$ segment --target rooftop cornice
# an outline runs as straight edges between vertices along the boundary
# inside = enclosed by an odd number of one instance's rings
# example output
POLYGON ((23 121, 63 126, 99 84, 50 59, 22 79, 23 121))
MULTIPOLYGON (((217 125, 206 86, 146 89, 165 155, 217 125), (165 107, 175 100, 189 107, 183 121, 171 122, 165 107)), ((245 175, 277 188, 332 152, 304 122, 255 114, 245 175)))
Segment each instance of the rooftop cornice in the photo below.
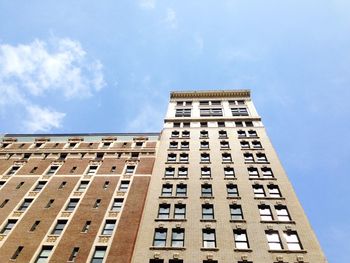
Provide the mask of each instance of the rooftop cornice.
POLYGON ((250 98, 250 90, 210 90, 206 91, 175 91, 171 92, 170 97, 172 99, 182 98, 180 99, 188 98, 217 98, 238 97, 246 97, 250 98))

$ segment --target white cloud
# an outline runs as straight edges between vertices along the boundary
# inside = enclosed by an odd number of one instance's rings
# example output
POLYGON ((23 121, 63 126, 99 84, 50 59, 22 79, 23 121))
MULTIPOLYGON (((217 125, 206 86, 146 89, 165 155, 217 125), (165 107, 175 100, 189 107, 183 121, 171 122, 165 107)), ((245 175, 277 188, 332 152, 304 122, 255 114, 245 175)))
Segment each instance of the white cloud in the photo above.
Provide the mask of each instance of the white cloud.
POLYGON ((140 0, 139 4, 141 8, 146 9, 154 9, 156 6, 156 0, 140 0))
POLYGON ((41 108, 41 107, 35 105, 31 105, 26 107, 28 115, 28 119, 24 122, 26 129, 30 132, 36 132, 40 131, 43 132, 47 132, 51 130, 53 128, 57 128, 61 127, 61 125, 62 121, 66 114, 45 108, 41 108))
POLYGON ((170 8, 168 8, 167 11, 165 20, 164 20, 166 24, 167 24, 173 29, 177 28, 177 23, 178 25, 177 19, 177 15, 174 9, 170 8))
POLYGON ((4 112, 13 105, 20 112, 26 112, 28 119, 21 120, 26 128, 28 132, 44 131, 46 132, 53 128, 59 128, 66 114, 44 106, 38 106, 38 100, 43 104, 52 100, 49 98, 60 99, 68 99, 85 98, 90 96, 102 89, 105 85, 101 61, 90 59, 85 51, 79 42, 66 38, 53 38, 48 41, 39 40, 35 40, 31 43, 27 44, 12 45, 8 44, 0 44, 0 113, 4 112))

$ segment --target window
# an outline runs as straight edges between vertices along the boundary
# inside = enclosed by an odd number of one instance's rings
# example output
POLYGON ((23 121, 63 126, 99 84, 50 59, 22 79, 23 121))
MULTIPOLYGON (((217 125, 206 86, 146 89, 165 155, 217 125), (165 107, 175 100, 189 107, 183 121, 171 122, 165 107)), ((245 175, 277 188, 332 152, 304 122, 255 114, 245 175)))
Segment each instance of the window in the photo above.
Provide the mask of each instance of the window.
POLYGON ((232 162, 232 159, 231 154, 227 153, 223 153, 222 156, 222 161, 225 162, 232 162))
POLYGON ((13 228, 15 225, 17 221, 18 220, 15 220, 11 219, 7 221, 7 223, 0 232, 0 234, 4 234, 5 235, 9 233, 13 228))
POLYGON ((173 138, 178 138, 179 136, 179 131, 178 131, 174 130, 176 131, 172 131, 171 136, 173 138))
POLYGON ((168 153, 167 161, 170 162, 176 162, 176 154, 172 153, 170 153, 169 155, 168 153))
POLYGON ((211 169, 208 167, 202 167, 201 170, 201 178, 211 178, 211 169))
POLYGON ((181 142, 181 149, 189 149, 189 142, 185 141, 181 142))
POLYGON ((18 209, 18 211, 25 211, 29 206, 33 200, 34 199, 25 199, 18 209))
POLYGON ((242 210, 241 205, 239 205, 233 204, 235 205, 230 205, 230 210, 231 220, 243 220, 243 214, 242 210))
POLYGON ((247 168, 249 176, 249 178, 259 178, 259 176, 258 169, 253 167, 248 167, 250 168, 247 168))
POLYGON ((176 109, 175 117, 191 117, 191 109, 189 108, 184 108, 180 109, 176 109))
POLYGON ((135 169, 135 166, 127 165, 125 173, 128 174, 133 174, 135 169))
POLYGON ((48 262, 48 259, 50 255, 53 248, 53 246, 43 246, 37 258, 36 259, 35 263, 43 263, 48 262))
POLYGON ((16 187, 16 189, 19 189, 23 186, 24 182, 20 182, 16 187))
POLYGON ((267 186, 269 192, 269 196, 274 198, 278 198, 282 197, 281 193, 279 189, 278 185, 275 185, 271 184, 267 186))
POLYGON ((209 149, 209 142, 205 141, 201 141, 200 144, 200 148, 203 149, 209 149))
POLYGON ((208 122, 200 122, 200 127, 208 127, 208 122))
POLYGON ((190 136, 190 132, 186 130, 182 132, 182 137, 185 138, 189 138, 190 136))
POLYGON ((33 169, 29 172, 32 174, 33 174, 37 171, 38 167, 33 167, 33 169))
POLYGON ((156 231, 155 232, 153 242, 153 246, 156 247, 165 247, 166 245, 167 229, 163 228, 158 228, 154 230, 156 231))
POLYGON ((164 260, 162 259, 151 259, 150 258, 149 263, 164 263, 164 260))
POLYGON ((246 127, 254 127, 254 126, 253 122, 249 121, 246 121, 245 123, 246 127))
POLYGON ((20 166, 12 166, 10 170, 8 171, 7 175, 11 176, 12 175, 13 175, 19 170, 20 166))
POLYGON ((40 221, 35 221, 31 228, 30 229, 31 232, 35 231, 38 226, 40 223, 40 221))
POLYGON ((264 221, 272 221, 273 219, 272 213, 270 207, 271 206, 265 205, 259 205, 258 207, 260 215, 261 220, 264 221))
POLYGON ((170 149, 174 149, 178 148, 178 142, 174 141, 173 141, 169 143, 169 147, 170 149))
POLYGON ((234 168, 230 167, 225 167, 224 170, 224 174, 225 178, 233 178, 235 177, 234 168))
POLYGON ((98 166, 94 165, 90 165, 92 166, 89 166, 86 174, 89 175, 94 175, 96 173, 98 166))
POLYGON ((245 103, 245 101, 243 100, 229 100, 229 105, 244 105, 245 103))
POLYGON ((79 199, 70 199, 68 204, 67 205, 65 209, 65 211, 73 211, 77 205, 79 201, 79 199))
POLYGON ((127 192, 127 191, 129 187, 130 181, 121 181, 121 183, 118 190, 120 192, 127 192))
POLYGON ((235 127, 243 127, 243 122, 241 121, 236 121, 235 123, 235 127))
POLYGON ((110 182, 109 181, 105 181, 104 185, 103 186, 104 191, 105 190, 108 189, 110 182))
POLYGON ((254 197, 265 197, 265 193, 264 188, 262 185, 256 184, 252 186, 253 188, 254 197))
POLYGON ((115 173, 116 171, 116 166, 112 166, 110 171, 111 173, 115 173))
POLYGON ((62 189, 66 186, 67 182, 66 181, 62 181, 58 188, 58 189, 62 189))
POLYGON ((257 159, 257 162, 267 162, 267 159, 265 154, 261 153, 257 153, 256 155, 257 159))
POLYGON ((81 232, 83 233, 87 233, 90 227, 91 223, 91 221, 86 221, 83 227, 81 232))
POLYGON ((263 178, 271 178, 275 177, 273 176, 273 172, 272 172, 271 168, 263 167, 261 169, 263 178))
POLYGON ((46 208, 50 208, 54 202, 54 199, 50 199, 45 207, 46 208))
POLYGON ((101 203, 101 199, 96 199, 95 204, 94 202, 93 208, 99 208, 99 207, 101 203))
POLYGON ((101 234, 104 235, 112 235, 116 224, 116 220, 106 220, 106 222, 103 229, 101 234))
POLYGON ((217 133, 219 133, 219 138, 227 138, 227 132, 223 130, 221 130, 217 133))
POLYGON ((208 131, 204 130, 200 131, 200 138, 208 138, 209 136, 208 135, 208 131))
POLYGON ((248 116, 248 112, 247 108, 243 107, 238 107, 240 108, 231 108, 232 117, 233 116, 248 116))
POLYGON ((112 204, 111 211, 118 212, 120 212, 122 207, 123 203, 124 200, 120 198, 116 198, 116 200, 115 198, 112 204))
POLYGON ((187 177, 188 175, 188 168, 184 167, 180 167, 178 170, 178 177, 187 177))
POLYGON ((278 235, 278 231, 267 231, 265 232, 269 247, 270 250, 281 250, 283 249, 279 234, 278 235))
POLYGON ((248 141, 240 141, 241 148, 244 149, 250 148, 250 146, 248 141))
POLYGON ((225 122, 218 122, 217 125, 218 123, 218 127, 225 127, 225 122))
POLYGON ((229 142, 225 141, 221 141, 220 144, 220 148, 223 149, 229 149, 230 145, 229 147, 229 142))
POLYGON ((60 235, 63 231, 65 227, 66 223, 67 225, 67 220, 58 220, 56 225, 52 231, 51 234, 54 235, 60 235))
POLYGON ((202 219, 205 220, 213 220, 214 218, 214 208, 212 204, 203 204, 202 207, 202 219))
POLYGON ((105 142, 102 144, 102 148, 109 148, 111 146, 111 142, 105 142))
POLYGON ((238 189, 237 185, 232 184, 228 184, 226 185, 227 191, 227 196, 230 197, 237 197, 239 196, 238 189))
POLYGON ((29 153, 24 153, 23 158, 24 160, 28 160, 30 158, 31 154, 29 153))
POLYGON ((9 199, 5 199, 0 205, 0 208, 6 207, 5 206, 9 201, 9 199))
POLYGON ((257 137, 257 132, 254 130, 249 130, 248 132, 248 136, 251 137, 257 137))
POLYGON ((87 189, 89 182, 90 181, 81 181, 77 189, 78 192, 83 192, 87 189))
POLYGON ((0 190, 5 183, 5 181, 0 181, 0 190))
POLYGON ((169 263, 183 263, 183 260, 179 259, 169 259, 169 263))
POLYGON ((187 185, 183 184, 177 184, 176 189, 176 196, 179 197, 186 197, 187 195, 187 185))
POLYGON ((75 262, 76 259, 79 251, 79 247, 74 247, 68 260, 68 261, 75 262))
POLYGON ((65 160, 68 154, 66 153, 60 153, 59 160, 65 160))
POLYGON ((177 104, 175 105, 180 106, 191 106, 192 105, 192 101, 177 101, 177 104))
POLYGON ((72 142, 68 144, 67 148, 73 149, 71 148, 73 148, 78 144, 74 142, 72 142))
POLYGON ((238 249, 249 249, 249 245, 247 235, 246 230, 234 230, 234 236, 235 248, 238 249))
POLYGON ((244 158, 245 162, 254 162, 253 154, 249 153, 244 153, 244 158))
POLYGON ((184 204, 175 204, 174 213, 174 218, 177 219, 185 219, 186 215, 186 205, 184 204))
POLYGON ((219 116, 223 116, 223 113, 221 108, 208 108, 206 109, 200 109, 200 116, 203 117, 210 117, 219 116))
POLYGON ((175 173, 175 168, 169 167, 168 166, 165 170, 165 177, 174 177, 175 173))
POLYGON ((102 263, 104 259, 106 253, 106 249, 108 248, 105 247, 96 247, 92 258, 90 263, 102 263))
POLYGON ((216 248, 216 239, 215 230, 213 229, 203 229, 202 231, 203 243, 203 247, 206 248, 216 248))
POLYGON ((201 196, 204 197, 212 197, 213 195, 212 189, 212 185, 208 184, 202 184, 201 187, 201 196))
POLYGON ((170 215, 170 204, 160 204, 159 206, 158 215, 158 219, 169 219, 170 215))
POLYGON ((48 182, 44 181, 39 181, 33 190, 33 191, 37 192, 41 191, 46 184, 48 182))
POLYGON ((246 132, 242 130, 241 130, 237 131, 237 133, 239 138, 246 137, 247 137, 246 132))
POLYGON ((169 197, 172 196, 172 187, 174 187, 170 184, 163 184, 162 189, 161 196, 165 197, 169 197))
POLYGON ((98 160, 98 161, 103 159, 104 155, 104 153, 96 153, 96 160, 98 160))
POLYGON ((277 216, 278 221, 281 221, 286 222, 291 221, 291 220, 287 207, 282 205, 276 205, 275 208, 277 216))
POLYGON ((201 153, 201 162, 210 162, 210 155, 207 153, 201 153))
POLYGON ((257 141, 252 141, 252 144, 253 148, 260 149, 262 148, 261 142, 257 141))
POLYGON ((179 158, 180 162, 188 162, 189 160, 189 155, 186 153, 181 153, 180 156, 180 160, 179 158))
POLYGON ((190 122, 183 122, 183 127, 190 127, 190 122))
POLYGON ((16 250, 14 254, 12 255, 11 260, 16 260, 23 249, 24 247, 23 246, 19 246, 16 250))
POLYGON ((59 167, 60 166, 50 166, 49 170, 47 171, 46 175, 51 175, 55 174, 55 173, 59 167))
POLYGON ((283 235, 285 239, 289 250, 300 250, 302 249, 302 245, 301 244, 298 236, 296 231, 285 231, 283 235))
POLYGON ((77 167, 78 166, 73 166, 71 170, 70 169, 70 173, 72 173, 72 174, 76 171, 77 167))
POLYGON ((172 229, 172 233, 171 244, 172 247, 184 247, 184 244, 185 230, 181 228, 174 228, 176 229, 172 229))

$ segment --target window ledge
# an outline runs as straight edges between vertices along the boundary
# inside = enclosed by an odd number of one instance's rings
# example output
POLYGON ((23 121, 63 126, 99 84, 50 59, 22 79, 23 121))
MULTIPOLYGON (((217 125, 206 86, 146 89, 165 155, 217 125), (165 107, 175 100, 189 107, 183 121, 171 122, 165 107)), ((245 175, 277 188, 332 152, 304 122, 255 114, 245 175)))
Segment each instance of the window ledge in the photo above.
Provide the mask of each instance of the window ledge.
POLYGON ((237 252, 251 252, 254 250, 250 249, 243 249, 235 248, 234 251, 237 252))
POLYGON ((210 222, 214 223, 218 220, 214 219, 200 219, 200 222, 210 222))
POLYGON ((285 200, 285 198, 283 197, 254 197, 254 199, 259 200, 265 200, 263 199, 272 200, 285 200))
POLYGON ((232 220, 231 218, 230 222, 233 223, 246 223, 246 220, 242 219, 244 220, 232 220))
POLYGON ((277 179, 273 177, 271 178, 272 177, 268 178, 258 177, 257 178, 255 177, 253 178, 249 178, 249 180, 277 180, 277 179))
POLYGON ((211 177, 200 177, 200 180, 213 180, 213 178, 211 177))
POLYGON ((186 161, 177 161, 173 162, 169 161, 171 162, 167 161, 166 160, 165 164, 189 164, 189 163, 188 161, 184 162, 186 161))
POLYGON ((203 151, 208 150, 206 151, 210 151, 210 148, 200 148, 199 150, 203 151))
POLYGON ((240 199, 242 198, 238 196, 236 197, 225 197, 228 199, 240 199))
POLYGON ((283 224, 296 224, 296 222, 294 221, 281 221, 273 220, 269 221, 265 220, 261 220, 260 223, 268 223, 283 224))
POLYGON ((273 253, 287 253, 287 254, 291 253, 293 254, 302 253, 304 254, 308 252, 305 250, 287 250, 281 249, 283 250, 268 250, 268 252, 273 253))
POLYGON ((172 199, 186 199, 189 197, 185 196, 187 197, 172 196, 159 196, 160 199, 169 199, 167 198, 172 199))
POLYGON ((170 218, 168 219, 156 218, 155 221, 160 221, 175 222, 185 222, 188 220, 186 219, 180 219, 170 218))
POLYGON ((216 248, 211 248, 201 247, 200 250, 203 251, 219 251, 219 248, 215 247, 216 248))
POLYGON ((220 150, 228 150, 228 151, 232 149, 229 147, 227 148, 220 148, 220 150))
POLYGON ((214 199, 214 196, 200 196, 201 199, 214 199))
POLYGON ((222 161, 222 164, 234 164, 234 162, 232 161, 222 161))
POLYGON ((237 180, 237 178, 235 177, 224 177, 224 180, 237 180))
POLYGON ((188 151, 191 149, 187 148, 168 148, 168 151, 188 151))
POLYGON ((190 178, 186 177, 163 177, 162 180, 187 180, 190 178))
POLYGON ((186 248, 184 247, 156 247, 152 246, 151 245, 150 250, 186 250, 186 248))
POLYGON ((209 161, 201 161, 198 163, 203 164, 211 164, 211 162, 209 161))

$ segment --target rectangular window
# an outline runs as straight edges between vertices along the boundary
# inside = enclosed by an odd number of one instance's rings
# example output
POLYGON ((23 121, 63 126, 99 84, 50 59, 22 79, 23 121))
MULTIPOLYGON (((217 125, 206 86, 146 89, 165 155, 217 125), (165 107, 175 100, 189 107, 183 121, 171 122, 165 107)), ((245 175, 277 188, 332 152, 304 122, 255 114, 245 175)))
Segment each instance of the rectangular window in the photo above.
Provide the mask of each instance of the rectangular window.
POLYGON ((267 162, 267 158, 265 154, 261 153, 256 153, 257 161, 258 162, 267 162))
POLYGON ((274 198, 278 198, 282 197, 281 193, 279 189, 278 185, 268 185, 267 187, 269 192, 269 196, 274 198))
POLYGON ((224 170, 224 174, 225 178, 233 178, 235 177, 234 168, 230 167, 225 167, 224 170))
POLYGON ((39 181, 33 190, 33 191, 38 192, 40 192, 46 184, 48 182, 44 181, 39 181))
POLYGON ((9 201, 9 199, 5 199, 0 205, 0 208, 6 207, 5 206, 9 201))
POLYGON ((251 167, 247 168, 249 176, 249 178, 259 178, 259 176, 258 169, 254 167, 251 167))
POLYGON ((275 177, 273 175, 272 169, 271 168, 263 167, 261 169, 262 173, 262 177, 265 178, 271 178, 275 177))
POLYGON ((202 207, 202 219, 205 220, 213 220, 215 218, 214 215, 214 206, 211 204, 203 204, 202 207))
POLYGON ((106 253, 107 247, 98 247, 100 246, 96 247, 92 258, 90 262, 91 263, 102 263, 104 259, 106 253))
POLYGON ((248 112, 247 108, 243 107, 238 107, 240 108, 236 107, 238 108, 231 108, 232 117, 233 116, 248 116, 248 112))
POLYGON ((16 260, 23 249, 24 247, 23 246, 19 246, 16 250, 14 254, 12 255, 11 260, 16 260))
POLYGON ((35 263, 43 263, 48 262, 48 258, 50 257, 51 252, 53 248, 53 246, 43 246, 37 258, 36 259, 35 263))
POLYGON ((163 184, 161 195, 161 196, 168 197, 172 196, 172 189, 174 187, 170 184, 163 184))
POLYGON ((247 235, 246 230, 234 230, 234 236, 235 248, 238 249, 249 249, 249 245, 247 235))
POLYGON ((177 219, 185 219, 186 217, 186 205, 184 204, 175 204, 174 213, 174 218, 177 219))
POLYGON ((101 199, 96 199, 95 204, 94 202, 93 208, 99 208, 101 203, 101 199))
POLYGON ((18 209, 18 211, 25 211, 29 206, 33 200, 34 199, 25 199, 18 209))
POLYGON ((253 148, 257 149, 261 149, 262 147, 261 143, 258 141, 252 141, 252 144, 253 148))
POLYGON ((207 153, 202 153, 201 156, 201 162, 210 162, 210 155, 207 153))
POLYGON ((94 165, 90 165, 92 166, 89 166, 86 174, 89 175, 94 175, 96 173, 98 166, 94 165))
POLYGON ((103 229, 101 234, 103 235, 107 235, 111 236, 113 234, 113 230, 114 230, 116 224, 116 220, 106 220, 106 222, 103 229))
POLYGON ((201 178, 211 178, 211 169, 208 167, 202 167, 201 170, 201 178))
POLYGON ((169 148, 172 149, 177 149, 178 147, 178 142, 174 141, 171 141, 169 144, 169 148))
POLYGON ((188 168, 186 167, 180 167, 178 170, 178 177, 187 177, 188 175, 188 168))
POLYGON ((80 199, 70 199, 70 200, 65 209, 65 211, 73 211, 78 204, 79 200, 80 199))
POLYGON ((260 215, 261 220, 264 221, 272 221, 273 219, 272 213, 270 207, 271 206, 265 205, 259 205, 258 207, 260 215))
POLYGON ((15 220, 11 219, 7 221, 7 223, 0 232, 0 234, 4 234, 5 235, 9 233, 13 228, 15 225, 17 221, 18 220, 15 220))
POLYGON ((279 236, 278 231, 267 231, 265 232, 269 247, 270 250, 281 250, 283 249, 281 241, 279 236))
POLYGON ((176 109, 175 117, 191 117, 191 109, 189 108, 184 108, 180 109, 176 109))
POLYGON ((277 216, 278 221, 281 221, 286 222, 291 221, 291 219, 288 211, 286 206, 280 205, 276 205, 275 208, 277 216))
POLYGON ((289 250, 300 250, 302 249, 302 245, 301 244, 298 236, 296 232, 294 231, 285 231, 283 235, 285 239, 289 250))
POLYGON ((185 141, 181 142, 180 147, 181 145, 181 149, 189 149, 189 142, 185 141))
POLYGON ((201 141, 200 144, 200 148, 203 149, 209 149, 209 142, 205 141, 201 141))
POLYGON ((120 212, 123 204, 123 199, 119 198, 118 198, 114 199, 114 200, 112 204, 111 211, 118 212, 120 212))
POLYGON ((127 191, 129 187, 130 181, 121 181, 121 183, 118 190, 121 192, 127 192, 127 191))
POLYGON ((23 186, 24 182, 20 182, 16 187, 16 189, 19 189, 23 186))
POLYGON ((176 196, 179 197, 186 197, 187 195, 187 185, 183 184, 177 184, 176 189, 176 196))
POLYGON ((8 173, 6 174, 9 176, 13 175, 19 170, 20 166, 12 166, 8 173))
POLYGON ((78 255, 79 249, 79 247, 74 247, 72 251, 68 261, 72 262, 76 262, 75 261, 78 255))
POLYGON ((169 155, 168 153, 167 161, 170 162, 176 162, 176 158, 177 158, 176 154, 172 153, 170 153, 169 155))
POLYGON ((128 174, 133 174, 135 169, 135 166, 128 165, 126 168, 126 169, 125 173, 128 174))
POLYGON ((30 229, 31 232, 35 231, 38 226, 40 223, 40 221, 35 221, 31 228, 30 229))
POLYGON ((229 149, 230 145, 229 147, 229 142, 227 141, 221 141, 220 144, 220 148, 223 149, 229 149))
POLYGON ((203 243, 203 247, 206 248, 216 248, 216 239, 215 230, 213 229, 203 229, 202 231, 203 243))
POLYGON ((87 233, 90 227, 91 223, 91 221, 86 221, 83 227, 81 232, 83 233, 87 233))
POLYGON ((249 153, 245 153, 244 156, 245 163, 246 162, 254 162, 254 159, 253 154, 249 153))
POLYGON ((54 202, 54 199, 50 199, 46 205, 45 208, 50 208, 54 202))
POLYGON ((50 175, 48 176, 55 174, 56 171, 58 170, 59 166, 53 165, 54 166, 50 166, 49 170, 47 171, 46 175, 50 175))
POLYGON ((66 223, 67 225, 67 220, 58 220, 55 227, 54 228, 51 233, 53 235, 60 235, 63 231, 65 227, 66 223))
POLYGON ((76 191, 80 192, 84 192, 87 188, 89 183, 89 181, 81 181, 76 191))
POLYGON ((231 220, 243 220, 243 214, 241 206, 242 205, 238 205, 234 204, 235 205, 230 205, 230 210, 231 220))
POLYGON ((204 197, 212 197, 213 195, 212 189, 212 185, 208 184, 202 184, 201 187, 201 196, 204 197))
POLYGON ((254 197, 265 197, 265 193, 264 189, 262 185, 260 185, 256 184, 252 186, 253 188, 254 197))
POLYGON ((161 204, 159 205, 158 214, 158 219, 169 219, 170 215, 170 204, 161 204))
POLYGON ((237 197, 239 196, 238 189, 237 185, 232 184, 228 184, 226 185, 227 191, 227 196, 230 197, 237 197))
POLYGON ((189 160, 189 155, 186 153, 181 153, 180 156, 179 161, 182 162, 188 162, 189 160))
POLYGON ((208 138, 209 136, 208 135, 208 131, 204 130, 200 131, 200 138, 208 138))
POLYGON ((219 116, 223 116, 223 113, 221 108, 206 108, 204 109, 200 109, 200 116, 203 117, 210 117, 219 116))
POLYGON ((165 177, 174 177, 175 173, 175 168, 169 167, 168 166, 165 170, 165 177))
POLYGON ((171 244, 172 247, 184 247, 184 241, 185 233, 184 229, 180 228, 174 228, 176 229, 172 229, 172 233, 171 244))
POLYGON ((164 247, 166 246, 167 230, 168 229, 162 228, 158 228, 154 230, 156 231, 155 232, 153 242, 153 246, 156 247, 164 247))
POLYGON ((232 158, 230 153, 223 153, 222 156, 222 161, 225 162, 232 162, 232 158))
POLYGON ((242 149, 246 149, 250 148, 250 145, 248 141, 241 141, 240 144, 242 149))

